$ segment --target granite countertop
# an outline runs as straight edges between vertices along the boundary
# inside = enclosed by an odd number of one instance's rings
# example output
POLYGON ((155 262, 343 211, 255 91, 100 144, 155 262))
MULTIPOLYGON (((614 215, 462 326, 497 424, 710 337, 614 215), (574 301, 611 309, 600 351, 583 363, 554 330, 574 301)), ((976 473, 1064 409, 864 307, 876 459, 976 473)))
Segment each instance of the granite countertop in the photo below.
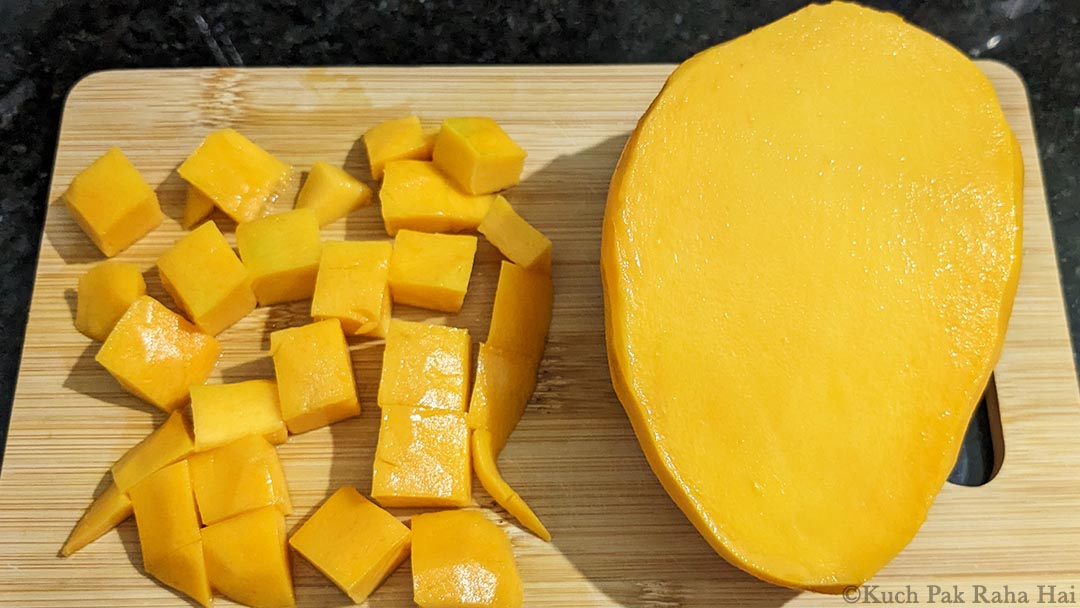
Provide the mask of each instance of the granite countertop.
MULTIPOLYGON (((305 0, 261 2, 250 0, 217 2, 126 0, 0 0, 0 139, 4 156, 0 168, 0 446, 5 439, 45 211, 48 185, 64 96, 81 76, 101 69, 181 66, 679 62, 699 50, 734 37, 791 12, 806 2, 783 0, 775 2, 671 0, 663 3, 608 0, 536 0, 497 7, 481 2, 305 0)), ((1029 87, 1074 345, 1080 326, 1080 53, 1080 1, 1027 0, 875 1, 868 3, 900 13, 912 22, 948 40, 973 57, 1001 60, 1019 70, 1029 87)))

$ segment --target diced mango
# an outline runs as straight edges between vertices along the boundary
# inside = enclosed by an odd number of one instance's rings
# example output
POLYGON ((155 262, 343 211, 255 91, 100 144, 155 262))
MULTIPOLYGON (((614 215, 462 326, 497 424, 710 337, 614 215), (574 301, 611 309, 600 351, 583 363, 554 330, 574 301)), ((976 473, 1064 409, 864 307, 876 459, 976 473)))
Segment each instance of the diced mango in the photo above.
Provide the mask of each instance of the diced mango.
POLYGON ((444 120, 434 145, 433 156, 434 163, 460 187, 466 192, 474 195, 493 193, 519 183, 526 156, 525 150, 515 143, 493 119, 481 117, 457 117, 444 120))
POLYGON ((295 209, 290 211, 269 216, 236 226, 236 238, 240 256, 251 277, 251 286, 258 303, 263 306, 284 302, 312 298, 322 247, 319 223, 315 211, 308 209, 295 209))
POLYGON ((388 334, 390 323, 392 319, 392 310, 393 306, 390 288, 384 292, 383 298, 382 311, 378 326, 368 334, 372 338, 381 338, 385 339, 388 334))
POLYGON ((493 499, 524 526, 545 541, 551 542, 551 534, 528 505, 501 476, 496 463, 496 451, 492 444, 492 433, 486 430, 480 429, 473 431, 471 440, 473 468, 481 484, 493 499))
POLYGON ((341 487, 291 536, 289 545, 306 559, 358 604, 362 603, 409 554, 411 531, 392 515, 366 499, 353 487, 341 487))
POLYGON ((74 177, 63 197, 66 206, 76 222, 105 256, 111 257, 122 251, 159 225, 164 218, 155 192, 119 148, 113 147, 84 170, 74 177))
POLYGON ((345 216, 352 211, 370 204, 373 199, 373 193, 370 187, 355 178, 342 169, 321 161, 314 163, 298 195, 296 208, 311 208, 316 214, 320 227, 325 226, 345 216))
POLYGON ((140 296, 118 322, 101 347, 95 358, 127 391, 169 413, 187 401, 190 386, 202 383, 210 376, 222 348, 214 337, 200 331, 185 319, 148 296, 140 296))
POLYGON ((202 543, 211 587, 232 600, 256 608, 282 608, 295 606, 284 516, 274 507, 264 507, 234 517, 202 529, 202 543))
POLYGON ((147 567, 183 547, 200 540, 200 527, 188 464, 187 460, 181 460, 151 474, 129 489, 129 493, 136 521, 144 563, 147 567))
POLYGON ((119 489, 115 483, 111 484, 90 504, 71 532, 61 551, 66 558, 97 539, 132 515, 133 511, 131 501, 127 494, 119 489))
POLYGON ((459 412, 395 406, 383 409, 373 469, 371 497, 385 507, 458 507, 471 505, 471 470, 469 432, 463 413, 459 412))
POLYGON ((204 524, 210 525, 250 510, 265 506, 274 506, 285 515, 291 514, 292 506, 283 471, 275 448, 259 435, 250 435, 236 441, 207 452, 196 453, 189 458, 191 477, 199 513, 204 524))
POLYGON ((186 235, 159 257, 157 264, 161 281, 176 304, 204 332, 216 335, 252 311, 256 305, 250 274, 213 221, 208 221, 186 235))
POLYGON ((511 261, 527 269, 550 267, 552 246, 550 240, 515 212, 506 199, 499 194, 493 201, 487 214, 478 227, 478 231, 504 255, 511 261))
POLYGON ((384 352, 378 395, 378 406, 383 407, 396 406, 419 407, 464 412, 468 397, 471 343, 467 329, 393 319, 390 324, 384 352))
POLYGON ((536 361, 524 355, 502 351, 488 343, 481 343, 478 352, 475 382, 471 393, 467 418, 470 429, 484 429, 491 432, 494 449, 493 455, 497 457, 523 414, 536 385, 537 369, 536 361))
POLYGON ((379 241, 329 241, 324 244, 319 266, 311 309, 311 316, 317 320, 338 319, 344 331, 351 335, 365 335, 377 330, 383 317, 383 304, 387 300, 389 263, 392 251, 392 243, 379 241))
POLYGON ((200 452, 219 447, 250 435, 259 435, 274 445, 286 442, 288 434, 281 413, 277 386, 274 381, 258 379, 228 384, 215 384, 192 386, 191 391, 191 410, 194 435, 194 450, 200 452))
POLYGON ((389 282, 392 295, 396 303, 454 313, 460 311, 468 287, 477 246, 477 238, 469 235, 432 234, 403 229, 396 234, 389 270, 389 282))
POLYGON ((387 232, 393 236, 402 228, 428 232, 457 232, 476 229, 486 214, 492 199, 490 195, 474 196, 465 193, 456 186, 430 162, 404 160, 391 162, 386 165, 383 183, 379 192, 382 214, 387 232))
POLYGON ((512 545, 506 534, 495 524, 476 511, 444 511, 417 515, 412 518, 413 547, 411 560, 413 579, 414 602, 421 608, 519 608, 523 603, 523 588, 514 558, 512 545))
POLYGON ((515 264, 504 261, 501 266, 489 328, 487 344, 502 351, 522 354, 530 361, 539 362, 542 357, 552 314, 553 288, 549 272, 545 269, 527 270, 515 264))
POLYGON ((186 199, 181 221, 181 226, 185 229, 190 230, 207 218, 211 213, 215 207, 214 202, 211 198, 194 186, 189 184, 186 193, 186 199))
POLYGON ((233 129, 223 129, 209 134, 200 145, 176 170, 184 179, 207 195, 218 207, 238 223, 254 220, 262 215, 265 203, 282 187, 289 177, 291 167, 280 161, 233 129))
POLYGON ((185 594, 206 608, 213 607, 213 598, 208 576, 202 541, 195 541, 151 562, 146 562, 144 565, 148 573, 164 584, 185 594))
POLYGON ((173 411, 166 420, 145 438, 131 448, 112 465, 111 471, 115 485, 124 493, 151 474, 165 467, 188 457, 194 450, 193 434, 188 422, 181 411, 173 411))
POLYGON ((113 260, 108 260, 97 264, 80 277, 78 285, 76 314, 74 324, 81 333, 95 340, 104 341, 117 322, 137 298, 146 295, 146 285, 139 267, 135 264, 113 260))
POLYGON ((340 322, 335 318, 299 327, 283 329, 271 334, 270 354, 273 358, 283 419, 291 433, 298 434, 358 415, 360 411, 351 359, 340 322))
POLYGON ((385 121, 369 129, 362 137, 367 153, 373 179, 378 180, 382 179, 385 165, 389 162, 401 160, 430 160, 434 141, 424 133, 418 117, 410 116, 405 118, 385 121))

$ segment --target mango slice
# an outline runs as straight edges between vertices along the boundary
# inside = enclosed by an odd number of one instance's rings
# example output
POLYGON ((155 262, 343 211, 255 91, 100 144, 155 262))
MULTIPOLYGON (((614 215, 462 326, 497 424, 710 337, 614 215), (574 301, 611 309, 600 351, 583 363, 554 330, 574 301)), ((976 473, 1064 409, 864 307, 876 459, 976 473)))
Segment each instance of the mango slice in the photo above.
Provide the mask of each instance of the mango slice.
POLYGON ((292 506, 283 470, 275 448, 259 435, 251 435, 213 450, 192 455, 188 460, 192 484, 201 521, 208 526, 241 513, 265 506, 275 506, 284 516, 292 513, 292 506))
POLYGON ((284 329, 271 334, 270 345, 277 381, 282 416, 290 433, 299 434, 358 415, 360 411, 352 363, 340 322, 335 318, 303 326, 284 329))
POLYGON ((457 117, 445 119, 436 138, 432 156, 434 163, 467 193, 475 195, 493 193, 510 187, 519 183, 526 156, 525 150, 515 143, 495 121, 486 117, 457 117))
POLYGON ((493 200, 488 212, 478 227, 478 231, 482 234, 505 256, 511 261, 525 268, 542 267, 550 266, 552 245, 550 240, 517 214, 505 198, 498 194, 493 200))
POLYGON ((377 399, 380 407, 399 406, 428 408, 464 412, 469 390, 470 352, 471 344, 467 329, 393 319, 390 323, 383 359, 377 399))
POLYGON ((493 197, 489 195, 472 196, 461 190, 430 161, 400 160, 387 163, 382 185, 379 192, 382 214, 387 233, 393 236, 402 228, 434 233, 475 230, 486 214, 493 197))
POLYGON ((652 468, 669 494, 716 551, 737 566, 772 583, 833 593, 868 580, 911 540, 954 464, 968 421, 1000 354, 1020 271, 1022 160, 989 81, 961 52, 894 15, 843 3, 814 5, 734 41, 702 52, 677 68, 630 138, 611 182, 603 228, 601 263, 611 379, 652 468))
POLYGON ((197 226, 210 215, 215 207, 214 202, 211 198, 197 188, 189 184, 186 193, 185 204, 180 224, 185 229, 190 230, 197 226))
POLYGON ((144 564, 147 568, 178 550, 200 540, 200 527, 187 460, 170 465, 148 476, 133 487, 129 491, 137 526, 144 564))
POLYGON ((308 209, 297 209, 272 215, 236 226, 236 238, 241 260, 251 276, 251 288, 260 306, 265 306, 285 302, 311 298, 313 294, 322 248, 320 225, 315 211, 308 209))
POLYGON ((392 243, 377 241, 329 241, 324 244, 319 265, 311 307, 311 315, 315 320, 338 319, 344 331, 351 335, 370 335, 380 327, 384 314, 385 303, 389 301, 388 273, 392 247, 392 243))
POLYGON ((61 554, 66 557, 71 555, 96 540, 132 515, 133 511, 131 501, 127 494, 119 489, 115 483, 111 483, 90 505, 73 529, 61 550, 61 554))
POLYGON ((471 440, 473 466, 479 480, 491 497, 526 528, 543 540, 550 542, 552 537, 542 522, 523 499, 509 485, 501 476, 496 463, 496 451, 493 445, 492 432, 485 430, 475 430, 471 440))
POLYGON ((203 528, 201 532, 207 572, 211 587, 232 600, 256 608, 285 608, 295 606, 284 516, 274 507, 264 507, 203 528))
POLYGON ((102 345, 95 358, 127 391, 169 413, 187 402, 190 386, 202 383, 210 376, 222 348, 214 337, 200 331, 196 327, 149 296, 141 296, 129 307, 102 345))
POLYGON ((489 328, 487 344, 504 352, 517 353, 538 364, 543 355, 552 314, 553 302, 553 287, 549 269, 527 270, 515 264, 504 261, 501 266, 489 328))
POLYGON ((445 511, 417 515, 412 518, 413 548, 411 560, 413 575, 414 602, 422 608, 517 608, 523 605, 523 588, 514 558, 510 540, 500 528, 476 511, 445 511))
POLYGON ((74 178, 62 198, 76 222, 105 256, 112 257, 124 250, 160 224, 164 217, 156 194, 119 148, 113 147, 74 178))
POLYGON ((202 542, 195 541, 151 562, 146 562, 144 565, 148 573, 164 584, 185 594, 205 608, 211 608, 213 604, 213 597, 210 585, 202 542))
POLYGON ((194 451, 193 432, 181 411, 174 411, 167 419, 148 436, 131 448, 112 465, 111 472, 115 484, 121 492, 125 492, 151 474, 165 467, 188 457, 194 451))
POLYGON ((396 303, 454 313, 459 312, 468 288, 477 247, 477 237, 469 235, 434 234, 402 229, 395 237, 388 278, 392 296, 396 303))
POLYGON ((314 163, 298 195, 296 209, 307 208, 315 212, 320 228, 346 216, 349 212, 372 203, 373 193, 370 187, 355 178, 342 169, 322 161, 314 163))
POLYGON ((114 260, 107 260, 92 267, 80 277, 78 285, 76 314, 74 324, 81 333, 95 340, 104 341, 118 321, 137 298, 146 295, 146 285, 138 265, 114 260))
POLYGON ((458 507, 471 505, 471 470, 469 432, 463 412, 394 406, 383 409, 373 469, 371 497, 384 507, 458 507))
POLYGON ((194 385, 191 389, 191 411, 195 451, 201 452, 222 446, 250 435, 259 435, 274 445, 283 443, 288 439, 287 429, 282 418, 277 386, 274 381, 259 379, 227 384, 194 385))
POLYGON ((385 121, 371 128, 363 134, 362 139, 366 149, 373 180, 382 180, 385 165, 389 162, 401 160, 430 160, 435 139, 424 133, 418 117, 410 116, 404 118, 385 121))
POLYGON ((410 555, 411 531, 392 515, 366 499, 354 488, 345 486, 339 489, 323 503, 289 540, 290 546, 306 559, 359 605, 410 555))

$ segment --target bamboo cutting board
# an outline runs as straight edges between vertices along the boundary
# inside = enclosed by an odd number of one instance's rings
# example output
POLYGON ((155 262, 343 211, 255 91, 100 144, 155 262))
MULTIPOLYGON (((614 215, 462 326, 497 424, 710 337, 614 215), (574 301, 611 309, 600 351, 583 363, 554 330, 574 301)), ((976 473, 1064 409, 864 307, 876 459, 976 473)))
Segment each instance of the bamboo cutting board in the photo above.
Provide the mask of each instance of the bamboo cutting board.
MULTIPOLYGON (((547 545, 490 510, 512 537, 526 589, 526 606, 600 606, 843 605, 843 598, 799 593, 760 582, 723 562, 705 543, 665 494, 648 468, 610 384, 604 347, 599 258, 600 227, 608 181, 627 136, 673 66, 433 68, 247 69, 104 72, 83 79, 67 98, 0 491, 0 603, 13 606, 175 606, 186 601, 142 575, 135 525, 130 520, 68 560, 56 556, 64 538, 100 486, 109 465, 164 417, 124 391, 92 360, 98 347, 72 328, 76 278, 101 257, 57 201, 73 176, 112 145, 120 145, 159 193, 168 221, 119 257, 146 268, 150 293, 169 304, 153 269, 154 259, 183 233, 177 225, 185 187, 173 170, 211 129, 233 126, 300 171, 323 159, 366 178, 370 174, 357 137, 378 121, 414 113, 433 125, 446 116, 468 114, 493 116, 529 153, 523 183, 507 194, 521 213, 555 241, 555 311, 536 395, 501 459, 502 471, 548 525, 555 539, 547 545)), ((1005 446, 1004 463, 994 481, 978 489, 946 485, 915 541, 875 579, 877 598, 887 591, 910 589, 922 603, 933 599, 929 585, 958 586, 970 603, 975 589, 1025 591, 1034 602, 1041 583, 1065 592, 1080 579, 1080 406, 1039 165, 1025 91, 1017 75, 1002 65, 983 62, 1023 148, 1026 164, 1024 265, 1014 313, 996 378, 1005 446)), ((352 351, 364 413, 358 418, 296 437, 280 449, 295 507, 288 526, 295 527, 333 490, 346 483, 367 492, 379 418, 374 406, 382 348, 378 342, 356 341, 352 351)), ((214 377, 228 382, 273 375, 266 352, 269 331, 307 322, 307 303, 261 308, 219 336, 225 350, 214 377)), ((482 241, 465 310, 445 321, 470 329, 475 344, 484 338, 497 275, 498 254, 482 241)), ((293 567, 300 606, 343 606, 349 601, 299 557, 293 567)), ((376 204, 326 228, 326 238, 385 239, 376 204)), ((410 572, 406 563, 370 599, 370 606, 410 605, 410 572)), ((480 507, 494 505, 479 485, 473 493, 480 507)), ((401 308, 394 313, 415 320, 431 313, 401 308)), ((278 210, 291 206, 296 186, 275 204, 278 210)))

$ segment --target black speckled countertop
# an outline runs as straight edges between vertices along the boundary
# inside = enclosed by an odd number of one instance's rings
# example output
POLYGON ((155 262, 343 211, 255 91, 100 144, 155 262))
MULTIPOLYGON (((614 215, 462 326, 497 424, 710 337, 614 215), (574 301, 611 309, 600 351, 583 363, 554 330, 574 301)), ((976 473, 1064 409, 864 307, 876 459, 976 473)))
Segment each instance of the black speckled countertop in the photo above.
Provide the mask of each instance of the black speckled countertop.
MULTIPOLYGON (((48 185, 64 96, 74 83, 88 72, 113 68, 242 65, 489 64, 677 62, 702 49, 734 37, 783 16, 806 3, 798 1, 590 0, 512 2, 502 3, 377 0, 274 1, 0 0, 0 387, 0 446, 5 439, 45 211, 48 185)), ((874 1, 869 4, 898 12, 917 25, 943 37, 973 57, 997 59, 1021 72, 1029 87, 1074 343, 1080 326, 1080 3, 1076 0, 956 0, 937 2, 918 0, 874 1)))

